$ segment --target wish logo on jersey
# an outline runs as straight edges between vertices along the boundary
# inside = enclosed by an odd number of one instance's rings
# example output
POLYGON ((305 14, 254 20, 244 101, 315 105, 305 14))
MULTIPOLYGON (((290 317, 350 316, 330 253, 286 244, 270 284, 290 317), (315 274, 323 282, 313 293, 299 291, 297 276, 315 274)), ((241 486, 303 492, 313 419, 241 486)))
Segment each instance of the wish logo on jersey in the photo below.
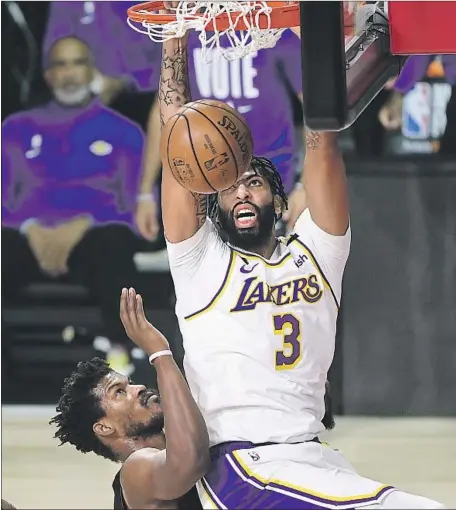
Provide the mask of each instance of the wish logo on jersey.
POLYGON ((311 274, 306 277, 302 277, 285 282, 277 285, 271 286, 257 277, 250 277, 245 280, 236 305, 229 311, 233 312, 250 311, 255 309, 258 304, 265 303, 272 303, 278 306, 288 305, 302 301, 313 304, 319 301, 323 294, 323 289, 319 282, 316 274, 311 274))

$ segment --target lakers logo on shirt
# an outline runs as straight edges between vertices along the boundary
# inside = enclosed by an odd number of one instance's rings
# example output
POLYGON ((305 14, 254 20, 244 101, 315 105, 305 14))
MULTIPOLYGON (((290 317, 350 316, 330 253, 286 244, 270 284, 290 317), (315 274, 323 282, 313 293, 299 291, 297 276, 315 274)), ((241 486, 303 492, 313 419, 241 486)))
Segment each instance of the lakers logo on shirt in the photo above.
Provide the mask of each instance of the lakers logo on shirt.
POLYGON ((113 149, 113 146, 107 142, 102 140, 99 140, 92 143, 89 148, 92 153, 97 156, 105 156, 110 155, 113 149))
POLYGON ((248 278, 244 281, 242 289, 235 305, 230 311, 237 312, 254 310, 258 304, 265 303, 273 303, 279 306, 287 305, 301 301, 304 301, 311 304, 318 302, 321 298, 323 294, 323 289, 316 274, 311 274, 305 277, 302 277, 271 286, 255 277, 248 278))

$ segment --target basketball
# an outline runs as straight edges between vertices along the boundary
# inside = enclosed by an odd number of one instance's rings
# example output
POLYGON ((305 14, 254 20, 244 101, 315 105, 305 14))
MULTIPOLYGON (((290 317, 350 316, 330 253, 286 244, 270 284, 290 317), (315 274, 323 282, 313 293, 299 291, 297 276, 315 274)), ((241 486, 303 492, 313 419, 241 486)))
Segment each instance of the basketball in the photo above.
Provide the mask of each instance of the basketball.
POLYGON ((222 102, 211 100, 199 100, 187 104, 168 120, 163 129, 161 140, 161 154, 163 166, 170 169, 177 181, 184 187, 194 193, 209 194, 227 189, 235 183, 240 175, 249 167, 253 154, 253 142, 251 133, 243 117, 234 109, 222 102))

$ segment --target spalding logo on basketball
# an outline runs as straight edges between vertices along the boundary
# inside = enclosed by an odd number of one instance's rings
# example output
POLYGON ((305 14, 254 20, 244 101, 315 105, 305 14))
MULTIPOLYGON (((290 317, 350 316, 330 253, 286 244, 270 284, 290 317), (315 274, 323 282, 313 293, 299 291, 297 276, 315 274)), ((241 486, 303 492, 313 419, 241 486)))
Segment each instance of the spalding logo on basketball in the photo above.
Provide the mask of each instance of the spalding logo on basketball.
POLYGON ((243 160, 244 164, 249 163, 252 157, 251 153, 252 151, 252 147, 251 134, 248 129, 248 132, 242 131, 239 128, 228 116, 224 115, 221 121, 218 122, 218 125, 224 128, 234 139, 238 145, 243 155, 243 160), (246 136, 248 138, 246 141, 246 136))
POLYGON ((244 171, 249 167, 253 154, 253 141, 250 131, 243 118, 237 111, 224 103, 212 100, 199 100, 186 105, 177 112, 166 124, 163 129, 161 141, 161 153, 163 166, 171 171, 178 182, 183 186, 193 192, 208 194, 226 189, 233 185, 244 171))

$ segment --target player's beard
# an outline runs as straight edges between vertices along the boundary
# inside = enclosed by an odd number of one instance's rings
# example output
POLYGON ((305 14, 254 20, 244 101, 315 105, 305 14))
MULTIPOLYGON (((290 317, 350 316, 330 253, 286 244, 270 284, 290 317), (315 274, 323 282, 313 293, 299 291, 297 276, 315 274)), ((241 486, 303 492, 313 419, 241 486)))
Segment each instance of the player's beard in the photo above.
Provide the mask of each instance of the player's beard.
POLYGON ((126 436, 132 438, 136 438, 147 439, 158 435, 163 434, 164 422, 164 416, 162 412, 153 414, 148 421, 143 422, 131 423, 126 432, 126 436))
MULTIPOLYGON (((147 439, 163 433, 164 423, 164 415, 161 410, 153 413, 148 420, 137 422, 131 422, 126 431, 126 437, 147 439)), ((158 395, 158 392, 149 389, 144 392, 141 403, 144 408, 147 408, 147 398, 151 395, 158 395)))
POLYGON ((252 203, 247 201, 247 203, 255 209, 257 216, 257 223, 254 227, 241 229, 236 227, 234 215, 234 207, 229 213, 219 209, 218 219, 220 227, 226 236, 229 243, 239 248, 249 251, 254 251, 262 248, 267 245, 273 234, 276 220, 274 201, 260 208, 252 203))

